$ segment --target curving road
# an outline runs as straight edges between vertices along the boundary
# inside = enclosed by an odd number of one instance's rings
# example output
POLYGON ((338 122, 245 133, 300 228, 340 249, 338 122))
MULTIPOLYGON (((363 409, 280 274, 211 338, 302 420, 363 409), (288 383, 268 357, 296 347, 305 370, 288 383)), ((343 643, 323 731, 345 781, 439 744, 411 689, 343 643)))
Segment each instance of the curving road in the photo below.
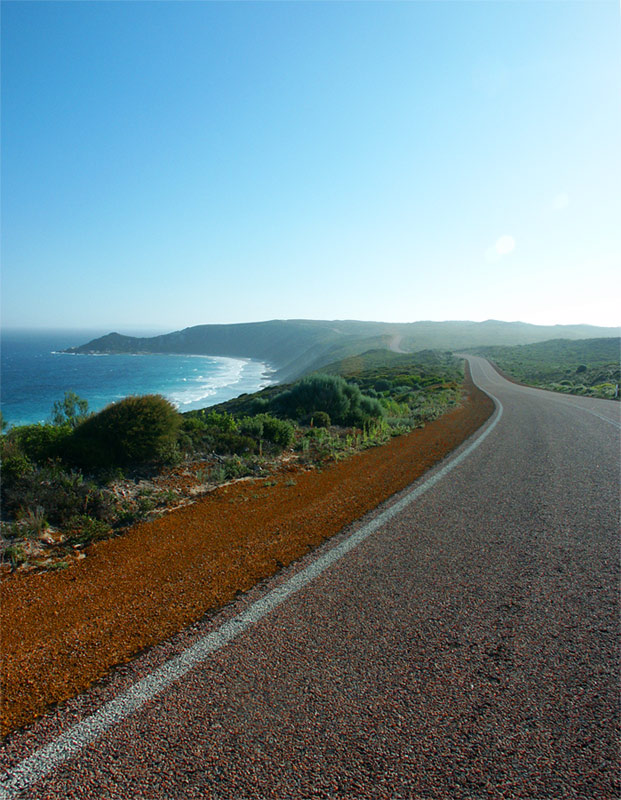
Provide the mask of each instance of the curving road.
POLYGON ((430 798, 617 798, 621 793, 618 781, 618 575, 620 403, 548 393, 508 383, 482 359, 470 358, 473 378, 497 400, 497 412, 480 433, 413 487, 265 585, 259 586, 224 611, 117 671, 106 685, 97 687, 7 741, 1 759, 0 797, 59 798, 430 798))

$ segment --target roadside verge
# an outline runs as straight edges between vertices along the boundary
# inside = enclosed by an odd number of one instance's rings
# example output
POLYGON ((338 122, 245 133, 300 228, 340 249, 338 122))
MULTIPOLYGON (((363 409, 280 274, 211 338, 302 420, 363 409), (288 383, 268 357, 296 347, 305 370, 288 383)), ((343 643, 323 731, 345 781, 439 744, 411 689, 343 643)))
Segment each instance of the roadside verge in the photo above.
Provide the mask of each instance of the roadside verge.
POLYGON ((226 486, 194 504, 132 529, 125 536, 92 545, 90 557, 62 572, 10 576, 0 587, 3 665, 2 730, 4 734, 30 722, 52 704, 68 699, 103 677, 116 665, 127 661, 140 651, 170 636, 292 562, 417 479, 478 429, 494 411, 494 403, 468 380, 462 406, 421 429, 318 471, 296 472, 274 481, 245 481, 226 486))

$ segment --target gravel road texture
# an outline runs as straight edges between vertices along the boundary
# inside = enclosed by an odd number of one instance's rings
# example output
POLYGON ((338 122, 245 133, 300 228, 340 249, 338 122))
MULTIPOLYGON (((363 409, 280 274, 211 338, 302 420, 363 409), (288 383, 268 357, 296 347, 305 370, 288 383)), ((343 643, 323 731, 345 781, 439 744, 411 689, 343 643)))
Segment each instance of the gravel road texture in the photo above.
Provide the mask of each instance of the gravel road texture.
MULTIPOLYGON (((20 794, 29 798, 140 798, 289 799, 329 798, 488 799, 613 800, 621 795, 618 773, 619 404, 549 394, 506 382, 483 361, 472 358, 473 377, 501 401, 504 413, 488 423, 488 436, 446 475, 439 464, 416 483, 429 484, 429 474, 440 479, 345 556, 179 680, 20 794)), ((379 518, 379 508, 270 579, 259 584, 229 605, 112 673, 110 677, 7 740, 0 764, 6 770, 114 697, 150 671, 239 614, 351 533, 379 518)))
POLYGON ((2 733, 28 723, 50 705, 73 696, 143 649, 174 634, 292 562, 414 480, 477 429, 493 410, 492 402, 468 381, 462 406, 424 428, 321 470, 283 472, 276 481, 241 481, 214 492, 190 506, 135 527, 122 537, 93 545, 86 560, 60 572, 8 576, 0 586, 2 639, 2 733))

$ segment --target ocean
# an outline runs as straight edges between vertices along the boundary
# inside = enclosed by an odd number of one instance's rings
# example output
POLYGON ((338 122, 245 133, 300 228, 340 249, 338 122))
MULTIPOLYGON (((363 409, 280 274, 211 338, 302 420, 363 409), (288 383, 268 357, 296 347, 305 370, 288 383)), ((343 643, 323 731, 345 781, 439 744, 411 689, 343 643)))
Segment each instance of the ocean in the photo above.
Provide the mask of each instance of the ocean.
POLYGON ((181 412, 210 406, 245 393, 251 393, 270 384, 272 371, 267 364, 251 360, 224 357, 169 355, 75 355, 62 353, 62 349, 83 344, 109 331, 45 331, 3 330, 1 341, 0 401, 3 417, 11 426, 49 421, 53 402, 63 399, 65 391, 74 391, 89 402, 89 410, 96 411, 126 396, 159 393, 169 399, 181 412))

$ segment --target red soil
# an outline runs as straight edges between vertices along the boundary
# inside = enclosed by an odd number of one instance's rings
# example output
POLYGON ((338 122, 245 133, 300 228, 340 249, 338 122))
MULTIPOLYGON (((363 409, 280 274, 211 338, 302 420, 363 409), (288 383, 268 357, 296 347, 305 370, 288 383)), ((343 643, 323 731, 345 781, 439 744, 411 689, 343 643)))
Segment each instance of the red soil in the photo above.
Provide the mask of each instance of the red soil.
POLYGON ((277 571, 414 481, 474 432, 493 413, 492 401, 468 382, 462 406, 420 429, 318 471, 294 471, 280 475, 275 486, 264 480, 247 480, 228 485, 163 517, 136 525, 124 536, 92 545, 87 558, 62 571, 9 575, 0 586, 2 643, 1 729, 3 734, 29 723, 50 705, 75 695, 144 648, 162 641, 277 571))

